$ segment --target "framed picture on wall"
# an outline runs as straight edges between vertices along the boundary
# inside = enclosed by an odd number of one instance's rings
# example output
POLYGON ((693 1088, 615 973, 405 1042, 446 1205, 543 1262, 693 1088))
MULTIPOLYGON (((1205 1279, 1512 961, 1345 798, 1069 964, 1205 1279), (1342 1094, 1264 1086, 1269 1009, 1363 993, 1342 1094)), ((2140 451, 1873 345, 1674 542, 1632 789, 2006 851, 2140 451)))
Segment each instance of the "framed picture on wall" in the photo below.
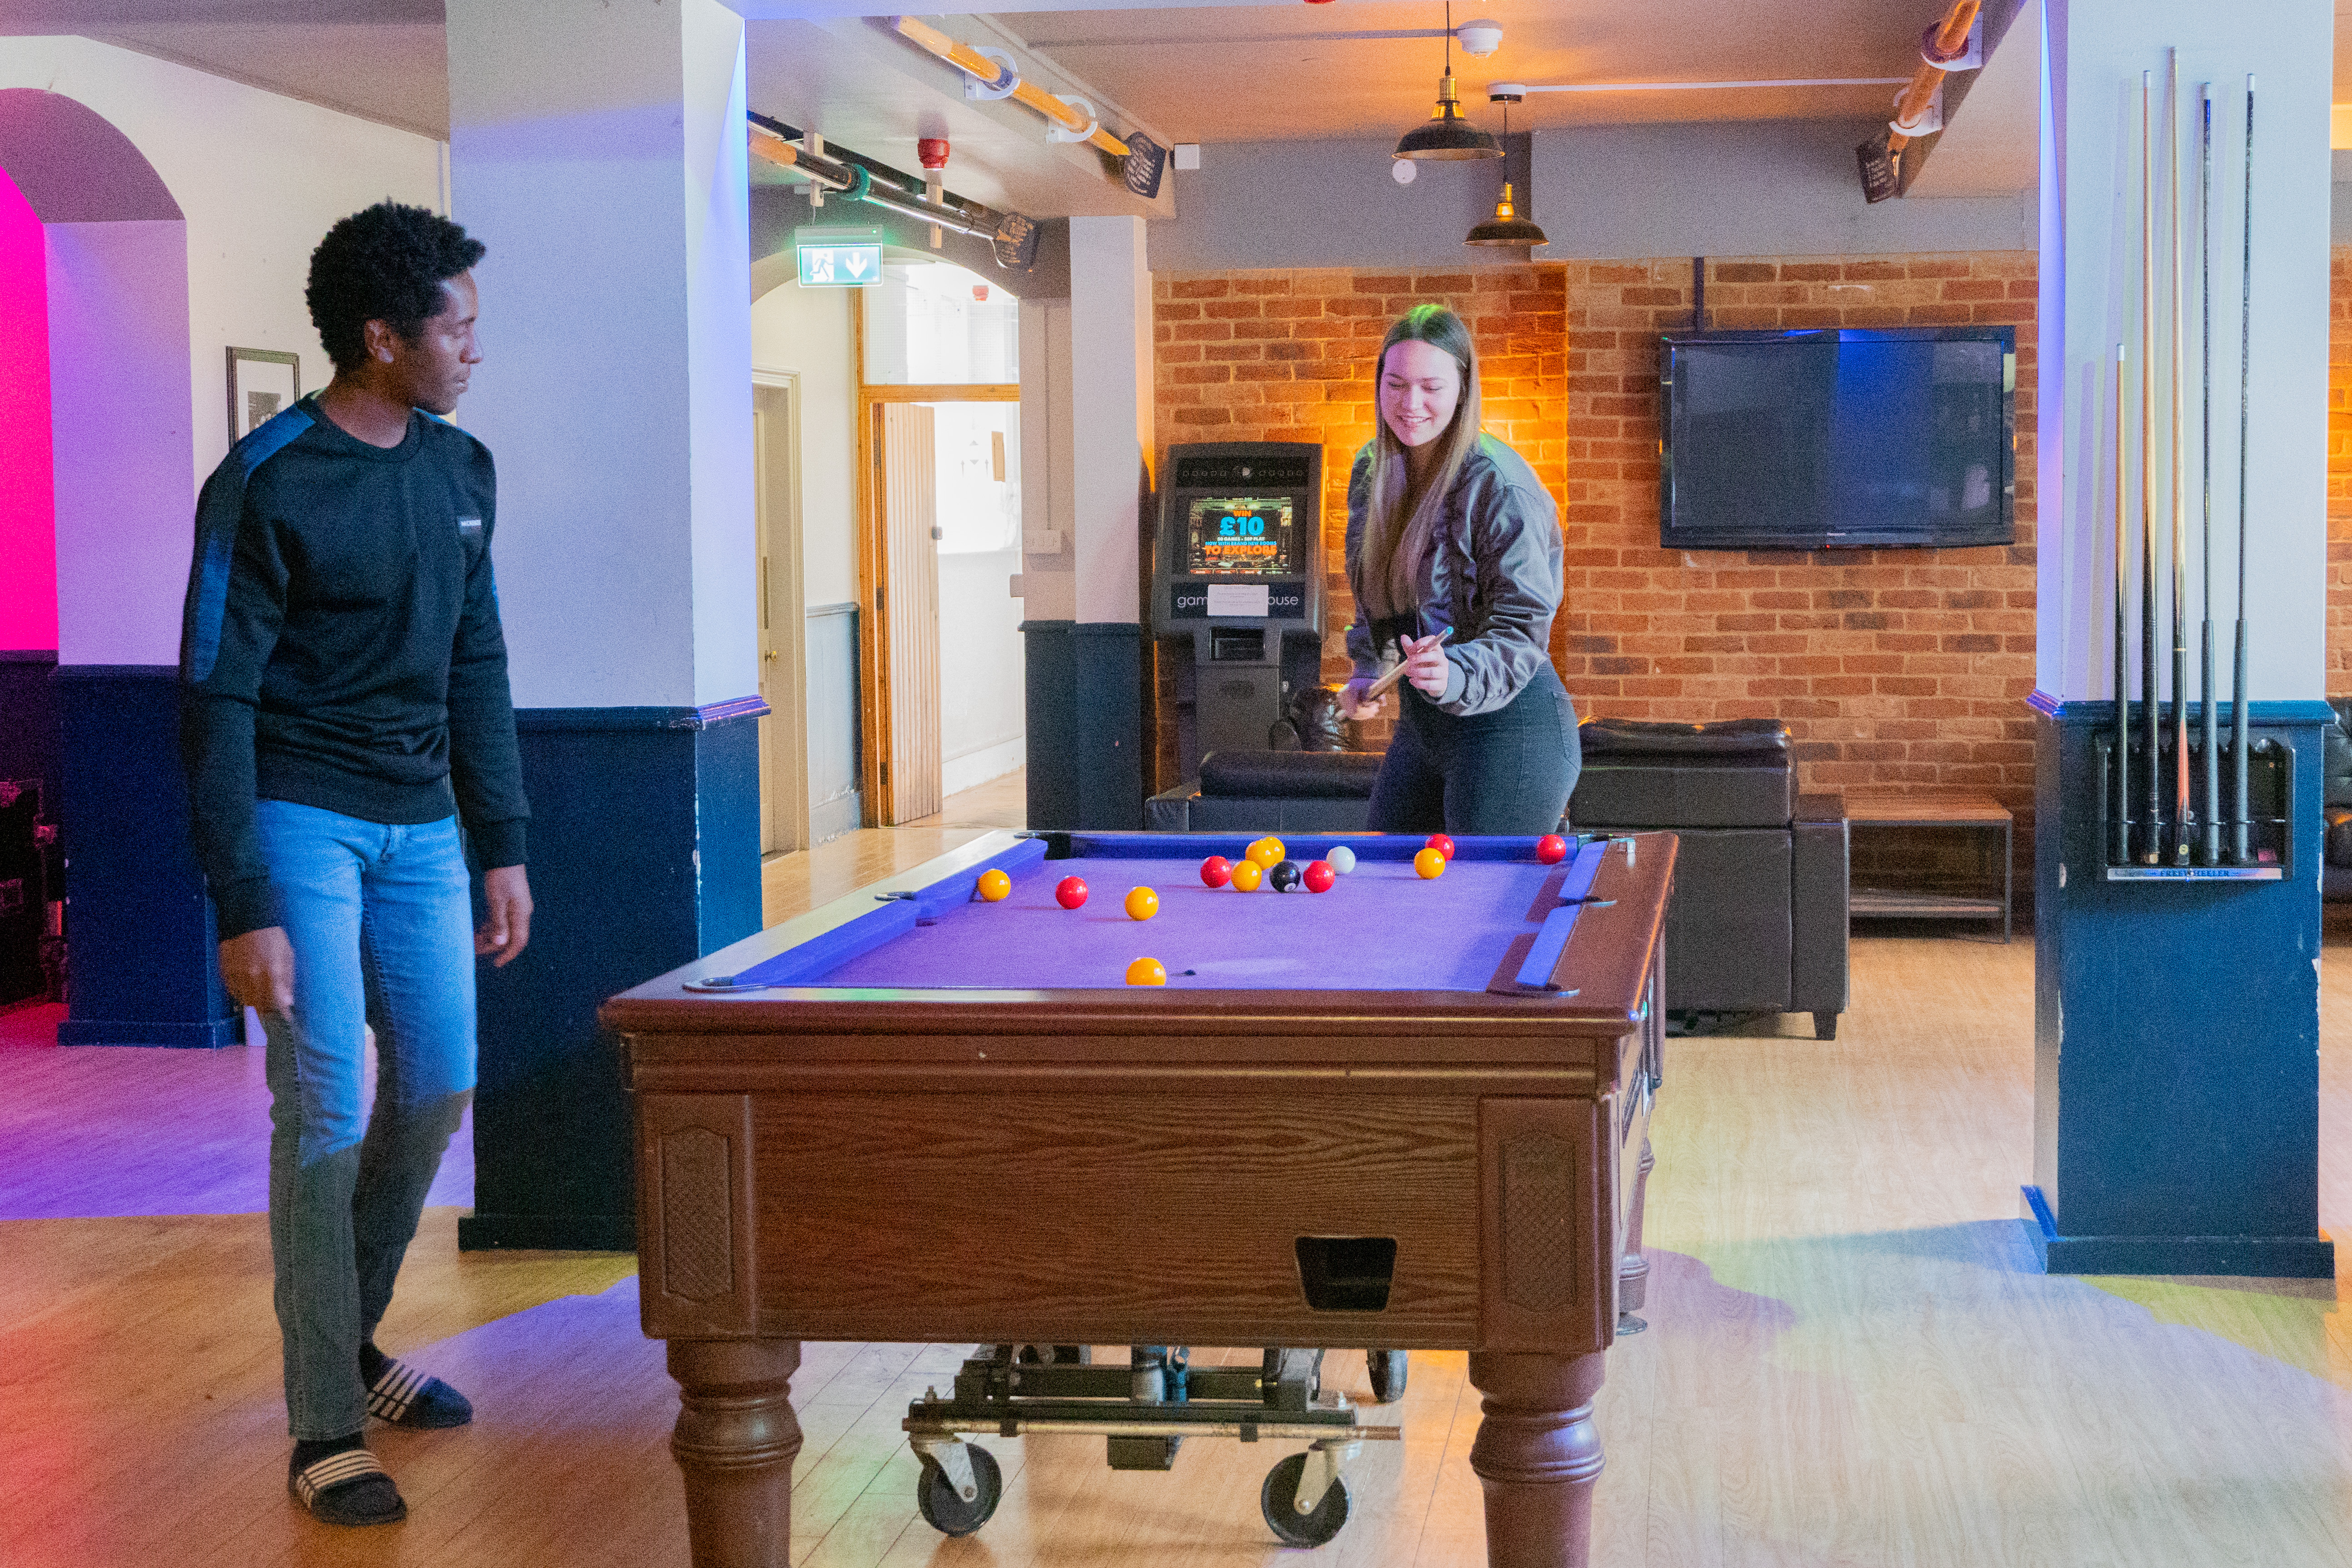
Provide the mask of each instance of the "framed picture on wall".
POLYGON ((228 427, 231 445, 293 403, 300 395, 299 356, 293 352, 229 347, 227 351, 228 427))

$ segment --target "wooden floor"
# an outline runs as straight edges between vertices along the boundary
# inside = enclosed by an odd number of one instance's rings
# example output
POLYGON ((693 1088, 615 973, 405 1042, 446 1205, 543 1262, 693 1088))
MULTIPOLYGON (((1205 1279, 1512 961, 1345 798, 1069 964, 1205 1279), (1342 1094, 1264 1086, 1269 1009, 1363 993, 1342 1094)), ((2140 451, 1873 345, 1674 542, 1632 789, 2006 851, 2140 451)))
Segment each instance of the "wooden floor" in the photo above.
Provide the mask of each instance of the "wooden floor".
MULTIPOLYGON (((1905 936, 1856 941, 1853 1008, 1832 1043, 1803 1029, 1673 1041, 1654 1126, 1649 1330, 1614 1350, 1598 1414, 1609 1462, 1597 1490, 1595 1562, 1656 1568, 1809 1565, 2303 1567, 2352 1563, 2352 1333, 2334 1288, 2256 1281, 2043 1278, 2015 1216, 2032 1127, 2032 946, 1905 936)), ((266 1236, 257 1212, 0 1220, 0 1565, 153 1564, 683 1564, 683 1508, 665 1438, 676 1406, 658 1349, 638 1334, 629 1260, 593 1255, 455 1252, 455 1207, 430 1208, 383 1341, 469 1393, 480 1415, 469 1429, 373 1437, 412 1503, 404 1526, 349 1533, 313 1525, 289 1503, 266 1236)), ((1256 1512, 1270 1447, 1193 1441, 1171 1475, 1112 1474, 1088 1439, 992 1441, 1009 1481, 1002 1511, 977 1537, 949 1542, 919 1520, 898 1419, 926 1385, 945 1384, 963 1346, 812 1344, 795 1391, 806 1437, 797 1477, 793 1560, 811 1568, 1328 1564, 1473 1568, 1483 1560, 1477 1487, 1464 1460, 1479 1419, 1459 1354, 1416 1354, 1398 1445, 1367 1445, 1347 1530, 1312 1558, 1275 1548, 1256 1512)), ((144 1116, 173 1138, 208 1067, 224 1103, 251 1100, 247 1052, 181 1056, 166 1098, 148 1088, 159 1053, 8 1047, 40 1020, 0 1018, 0 1162, 19 1197, 40 1185, 16 1166, 27 1127, 144 1116)), ((2352 1220, 2352 963, 2323 967, 2322 1223, 2352 1220)), ((769 870, 772 916, 978 830, 941 823, 856 835, 769 870)), ((198 1197, 246 1189, 158 1157, 158 1182, 198 1197)), ((1334 1378, 1363 1395, 1361 1356, 1337 1355, 1334 1378)), ((260 1157, 242 1145, 215 1151, 215 1165, 260 1157)))

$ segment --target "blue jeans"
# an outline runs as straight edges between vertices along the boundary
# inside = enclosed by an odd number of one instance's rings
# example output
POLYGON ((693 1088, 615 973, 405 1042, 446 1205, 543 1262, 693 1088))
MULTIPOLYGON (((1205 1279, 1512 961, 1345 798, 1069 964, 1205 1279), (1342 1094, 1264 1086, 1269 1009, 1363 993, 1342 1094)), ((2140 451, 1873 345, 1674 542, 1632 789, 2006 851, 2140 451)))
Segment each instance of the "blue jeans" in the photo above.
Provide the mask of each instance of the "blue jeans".
POLYGON ((424 825, 381 825, 289 801, 257 802, 259 837, 295 965, 292 1015, 266 1017, 268 1079, 273 1097, 269 1195, 276 1309, 281 1330, 289 1429, 296 1439, 331 1439, 360 1432, 368 1414, 357 1353, 382 1319, 426 1195, 475 1082, 476 998, 469 881, 456 817, 424 825), (379 1075, 372 1114, 361 1103, 366 1028, 376 1034, 379 1075))

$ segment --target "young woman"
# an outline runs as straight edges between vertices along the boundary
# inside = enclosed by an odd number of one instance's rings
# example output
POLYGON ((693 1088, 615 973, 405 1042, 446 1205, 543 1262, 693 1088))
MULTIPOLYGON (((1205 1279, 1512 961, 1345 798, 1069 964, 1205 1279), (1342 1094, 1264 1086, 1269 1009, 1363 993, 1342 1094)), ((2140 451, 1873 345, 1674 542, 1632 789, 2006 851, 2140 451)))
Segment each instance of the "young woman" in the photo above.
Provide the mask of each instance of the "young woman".
POLYGON ((1358 613, 1347 635, 1356 675, 1341 690, 1341 710, 1351 719, 1377 715, 1381 704, 1365 700, 1384 651, 1393 645, 1406 666, 1400 720, 1373 790, 1369 826, 1380 831, 1542 835, 1558 827, 1580 767, 1576 715, 1548 655, 1549 629, 1561 598, 1562 539, 1556 507, 1526 462, 1503 443, 1482 434, 1476 352, 1466 327, 1450 309, 1423 304, 1394 323, 1383 340, 1376 368, 1377 434, 1353 464, 1345 560, 1358 613))

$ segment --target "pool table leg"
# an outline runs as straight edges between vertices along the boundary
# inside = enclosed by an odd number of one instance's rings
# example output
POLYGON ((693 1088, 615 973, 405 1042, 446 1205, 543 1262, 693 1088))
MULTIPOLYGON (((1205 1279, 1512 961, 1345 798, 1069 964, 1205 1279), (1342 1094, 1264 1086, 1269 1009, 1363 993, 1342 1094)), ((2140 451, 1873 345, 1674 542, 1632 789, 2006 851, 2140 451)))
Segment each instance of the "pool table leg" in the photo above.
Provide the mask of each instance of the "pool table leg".
POLYGON ((1643 1135, 1625 1239, 1625 1249, 1619 1270, 1619 1310, 1622 1316, 1640 1312, 1645 1306, 1648 1263, 1642 1250, 1646 1184, 1654 1163, 1649 1139, 1643 1135))
POLYGON ((800 1364, 801 1343, 791 1340, 672 1340, 667 1343, 667 1368, 681 1388, 681 1406, 671 1446, 682 1471, 694 1568, 789 1568, 792 1464, 802 1445, 802 1432, 790 1402, 790 1378, 800 1364))
POLYGON ((1469 1358, 1469 1377, 1484 1396, 1484 1417, 1469 1458, 1484 1489, 1488 1568, 1584 1568, 1589 1563, 1592 1486, 1604 1463, 1591 1406, 1604 1376, 1603 1354, 1560 1355, 1474 1352, 1469 1358))

